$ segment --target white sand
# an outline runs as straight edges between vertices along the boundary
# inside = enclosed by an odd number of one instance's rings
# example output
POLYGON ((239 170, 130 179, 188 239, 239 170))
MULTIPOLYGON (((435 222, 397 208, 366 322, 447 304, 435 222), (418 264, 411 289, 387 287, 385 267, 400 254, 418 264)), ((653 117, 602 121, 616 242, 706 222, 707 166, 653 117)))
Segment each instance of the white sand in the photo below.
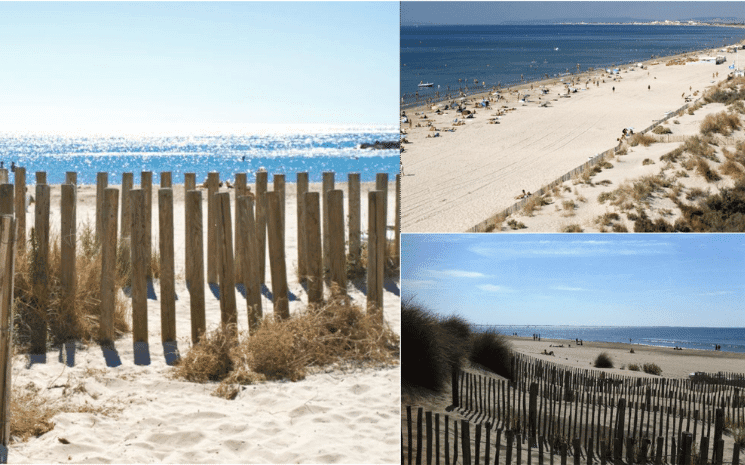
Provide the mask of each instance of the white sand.
MULTIPOLYGON (((26 443, 12 442, 9 451, 10 463, 340 463, 398 463, 400 459, 399 413, 400 409, 400 371, 398 366, 381 369, 368 368, 318 372, 298 382, 274 382, 244 387, 235 400, 227 400, 210 395, 217 384, 199 384, 170 379, 161 341, 159 300, 148 300, 150 365, 135 366, 132 335, 115 342, 121 365, 109 368, 99 345, 79 346, 74 355, 74 367, 62 363, 70 354, 49 352, 46 363, 29 365, 26 356, 14 356, 12 371, 13 386, 24 387, 32 383, 40 390, 39 395, 66 402, 121 408, 121 412, 111 416, 83 413, 65 413, 54 416, 55 429, 26 443)), ((183 186, 176 186, 174 216, 175 233, 178 349, 185 355, 191 345, 189 298, 184 282, 184 237, 183 186)), ((297 258, 295 184, 287 184, 286 229, 286 247, 289 290, 299 299, 290 302, 291 313, 302 309, 308 297, 295 276, 297 258)), ((389 281, 384 297, 386 319, 396 333, 400 334, 400 314, 399 279, 389 281)), ((78 195, 78 224, 88 219, 95 225, 95 186, 81 186, 78 195)), ((219 300, 205 287, 207 330, 216 328, 220 320, 219 300)), ((52 226, 59 230, 59 186, 52 186, 52 226)), ((247 330, 247 313, 245 299, 237 293, 239 330, 247 330)), ((374 182, 361 185, 363 230, 366 226, 367 191, 374 187, 374 182)), ((363 306, 367 297, 350 283, 348 291, 354 302, 363 306)), ((390 184, 388 218, 393 218, 395 185, 390 184)), ((157 244, 157 208, 153 208, 153 243, 157 244)), ((271 302, 263 298, 264 313, 271 313, 271 302)), ((29 229, 33 222, 33 205, 27 217, 29 229)), ((267 262, 267 285, 271 290, 270 268, 267 262)), ((310 189, 318 192, 320 185, 313 184, 310 189)), ((155 281, 155 294, 159 295, 159 283, 155 281)), ((153 197, 157 206, 157 185, 153 197)))
MULTIPOLYGON (((452 109, 439 116, 427 109, 428 120, 420 120, 415 109, 407 111, 414 127, 403 126, 410 144, 406 144, 402 159, 404 170, 403 183, 402 228, 403 232, 463 232, 513 204, 522 190, 533 192, 587 161, 591 157, 615 146, 623 128, 632 127, 639 131, 685 104, 684 95, 701 92, 714 83, 713 73, 719 72, 718 82, 726 77, 736 54, 726 54, 727 62, 721 65, 690 63, 686 65, 667 66, 662 62, 645 70, 622 72, 617 82, 605 75, 605 83, 574 93, 568 98, 559 97, 559 93, 565 93, 563 84, 550 86, 550 94, 542 96, 537 89, 530 91, 529 103, 522 105, 514 94, 494 105, 492 110, 478 110, 474 119, 464 119, 452 109), (502 105, 517 109, 500 118, 500 124, 486 124, 502 105), (432 120, 441 137, 426 138, 433 133, 428 127, 416 127, 417 123, 424 125, 432 120), (467 122, 450 133, 441 130, 451 127, 455 118, 467 122), (551 102, 548 108, 539 106, 546 101, 551 102)), ((584 82, 576 87, 585 88, 584 82)))

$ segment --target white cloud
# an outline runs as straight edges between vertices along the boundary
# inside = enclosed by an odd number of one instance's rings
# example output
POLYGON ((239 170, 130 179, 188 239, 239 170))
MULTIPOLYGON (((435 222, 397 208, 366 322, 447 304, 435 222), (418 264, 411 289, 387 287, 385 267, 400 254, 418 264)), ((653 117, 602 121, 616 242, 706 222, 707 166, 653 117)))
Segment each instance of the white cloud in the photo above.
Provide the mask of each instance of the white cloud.
POLYGON ((550 289, 561 291, 587 291, 587 289, 577 287, 561 286, 554 286, 550 289))
POLYGON ((475 286, 479 289, 486 292, 498 293, 501 292, 506 292, 510 291, 505 287, 491 284, 482 284, 475 286))
POLYGON ((444 277, 465 278, 484 278, 489 276, 482 274, 484 273, 462 270, 453 269, 449 270, 431 270, 431 274, 435 276, 440 278, 444 277))

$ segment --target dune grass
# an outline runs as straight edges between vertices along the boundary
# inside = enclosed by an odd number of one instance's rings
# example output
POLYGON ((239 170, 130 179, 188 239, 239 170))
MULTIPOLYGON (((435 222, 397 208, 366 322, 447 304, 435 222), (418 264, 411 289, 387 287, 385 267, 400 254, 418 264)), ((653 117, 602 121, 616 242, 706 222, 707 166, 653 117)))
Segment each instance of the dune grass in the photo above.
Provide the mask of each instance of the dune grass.
MULTIPOLYGON (((97 338, 100 309, 100 291, 101 255, 93 240, 93 233, 90 224, 84 224, 79 234, 79 241, 76 250, 76 290, 74 296, 66 298, 63 294, 61 279, 61 254, 59 233, 50 234, 49 256, 46 268, 47 278, 45 285, 35 284, 33 277, 42 271, 38 245, 32 229, 26 249, 18 254, 14 286, 14 341, 21 352, 34 351, 46 351, 46 347, 32 347, 32 328, 42 324, 48 327, 48 340, 53 347, 65 342, 76 340, 88 342, 97 338)), ((128 314, 129 308, 122 293, 116 293, 114 327, 118 337, 130 331, 128 314)), ((120 278, 115 285, 120 289, 125 282, 120 278)))
POLYGON ((676 203, 683 213, 683 217, 692 232, 745 232, 745 179, 739 179, 733 188, 724 188, 717 194, 708 195, 700 199, 693 205, 687 205, 681 202, 676 203))
POLYGON ((642 369, 645 373, 652 374, 657 376, 661 376, 662 372, 662 370, 657 364, 653 363, 645 363, 642 368, 642 369))
MULTIPOLYGON (((337 294, 332 300, 319 307, 312 306, 286 320, 277 320, 271 317, 265 318, 256 332, 250 336, 244 332, 236 333, 235 328, 220 327, 210 332, 182 358, 174 370, 173 376, 194 382, 220 381, 225 385, 253 384, 266 380, 285 380, 296 381, 305 377, 309 368, 351 364, 362 365, 396 365, 400 350, 400 339, 385 323, 381 324, 377 315, 365 313, 346 296, 337 294)), ((229 394, 236 391, 223 386, 218 388, 217 394, 229 394)))
POLYGON ((486 330, 488 331, 473 334, 469 360, 473 363, 477 364, 487 370, 509 379, 512 379, 511 358, 512 347, 503 335, 494 330, 486 330))
POLYGON ((710 114, 705 117, 700 126, 700 132, 704 135, 709 135, 717 133, 728 136, 735 130, 739 129, 741 126, 741 122, 738 113, 729 113, 724 111, 716 114, 710 114))
POLYGON ((613 368, 613 362, 611 356, 606 352, 601 352, 596 358, 594 362, 594 368, 613 368))
POLYGON ((633 147, 640 145, 647 147, 656 142, 655 138, 649 135, 640 133, 635 133, 629 140, 629 145, 633 147))

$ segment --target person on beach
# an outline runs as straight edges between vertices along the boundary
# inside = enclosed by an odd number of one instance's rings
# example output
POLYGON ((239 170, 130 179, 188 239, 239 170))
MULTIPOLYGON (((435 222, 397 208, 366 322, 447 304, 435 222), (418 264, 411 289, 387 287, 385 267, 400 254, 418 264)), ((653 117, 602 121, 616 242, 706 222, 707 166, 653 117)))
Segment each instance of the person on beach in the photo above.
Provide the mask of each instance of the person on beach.
POLYGON ((614 88, 613 86, 612 91, 615 92, 615 87, 614 88))

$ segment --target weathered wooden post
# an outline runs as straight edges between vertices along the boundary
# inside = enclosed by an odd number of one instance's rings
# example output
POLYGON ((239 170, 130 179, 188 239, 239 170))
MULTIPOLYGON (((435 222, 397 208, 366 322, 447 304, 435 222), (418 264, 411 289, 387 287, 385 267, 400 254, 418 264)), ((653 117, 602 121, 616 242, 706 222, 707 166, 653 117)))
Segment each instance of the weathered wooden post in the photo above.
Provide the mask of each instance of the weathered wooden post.
POLYGON ((158 193, 159 215, 160 282, 161 322, 162 343, 176 341, 175 287, 174 254, 173 213, 173 192, 170 187, 160 189, 158 193))
POLYGON ((284 251, 285 237, 285 226, 286 222, 285 211, 285 174, 273 174, 273 188, 275 192, 278 192, 279 196, 280 217, 281 221, 282 233, 282 239, 283 249, 284 251))
POLYGON ((0 186, 0 215, 14 215, 14 184, 2 183, 0 186))
POLYGON ((306 238, 305 225, 306 221, 305 216, 305 195, 308 191, 308 172, 298 172, 296 185, 297 211, 297 240, 298 262, 298 278, 301 283, 305 281, 307 273, 306 256, 306 246, 305 242, 306 238))
POLYGON ((242 262, 245 252, 245 234, 240 232, 241 224, 245 221, 241 218, 242 212, 238 200, 241 197, 245 196, 247 192, 247 180, 246 173, 235 173, 235 183, 234 187, 235 193, 235 261, 235 276, 236 284, 243 284, 245 288, 245 279, 243 273, 243 266, 242 262))
POLYGON ((8 175, 8 170, 4 168, 0 168, 0 184, 4 184, 8 183, 9 178, 8 175))
POLYGON ((170 172, 161 172, 160 175, 160 187, 161 189, 166 188, 172 188, 172 173, 170 172))
POLYGON ((346 280, 346 261, 345 242, 344 238, 345 234, 345 224, 343 194, 343 190, 332 190, 328 192, 329 215, 330 247, 331 282, 337 284, 337 293, 346 294, 347 281, 346 280))
POLYGON ((215 195, 219 192, 219 173, 215 172, 209 172, 207 180, 207 205, 208 209, 207 216, 207 282, 211 284, 218 284, 218 248, 217 227, 216 223, 217 219, 217 208, 215 195))
POLYGON ((126 172, 122 174, 121 210, 120 227, 122 240, 128 241, 130 234, 132 221, 130 217, 131 213, 130 192, 133 187, 133 172, 126 172))
POLYGON ((376 190, 384 192, 383 201, 383 212, 384 234, 382 237, 383 251, 383 259, 386 260, 389 256, 387 244, 387 228, 388 194, 388 173, 377 173, 376 178, 376 190))
POLYGON ((305 230, 306 236, 305 240, 306 248, 306 274, 309 304, 320 304, 323 300, 322 249, 321 237, 320 194, 316 192, 307 192, 305 195, 304 208, 305 206, 305 230))
POLYGON ((141 189, 143 190, 144 200, 144 228, 144 239, 145 255, 144 257, 146 269, 146 274, 147 278, 152 278, 151 274, 152 237, 152 171, 141 171, 141 189))
POLYGON ((717 408, 715 412, 715 432, 713 442, 713 447, 712 462, 716 463, 720 463, 723 461, 723 457, 718 454, 718 446, 717 448, 718 441, 722 439, 722 437, 724 426, 724 410, 721 408, 717 408))
MULTIPOLYGON (((74 298, 76 290, 76 184, 62 184, 61 189, 61 259, 60 270, 63 299, 64 305, 68 306, 75 306, 74 298)), ((72 307, 67 307, 70 311, 72 307)))
POLYGON ((203 236, 202 193, 197 190, 193 189, 186 192, 186 249, 185 254, 187 281, 190 298, 191 329, 192 343, 196 344, 206 331, 204 285, 204 259, 203 236))
POLYGON ((221 322, 226 330, 234 336, 237 330, 237 310, 236 306, 233 251, 232 236, 232 226, 230 206, 230 194, 226 192, 215 195, 217 237, 218 243, 218 275, 220 298, 221 322))
POLYGON ((38 316, 33 323, 31 333, 31 354, 46 354, 47 327, 46 316, 46 305, 48 289, 49 222, 50 200, 50 186, 46 184, 36 184, 36 193, 35 222, 34 228, 36 247, 36 258, 32 272, 32 280, 36 295, 40 297, 37 303, 38 316))
POLYGON ((258 251, 256 228, 254 213, 254 199, 252 195, 238 196, 237 203, 240 221, 237 229, 244 238, 244 245, 242 249, 243 256, 241 260, 246 294, 249 334, 253 334, 259 328, 262 318, 261 283, 259 278, 258 251))
POLYGON ((255 180, 256 196, 255 200, 256 204, 256 220, 257 244, 259 255, 258 259, 259 265, 259 275, 261 283, 265 283, 266 246, 267 220, 267 203, 266 196, 268 189, 268 173, 262 169, 255 173, 256 181, 255 180))
POLYGON ((284 247, 279 192, 267 192, 266 196, 268 209, 268 224, 270 261, 272 282, 272 289, 274 304, 274 311, 275 317, 286 319, 290 317, 289 308, 288 291, 284 247))
POLYGON ((132 270, 131 279, 132 317, 133 327, 133 343, 148 342, 147 292, 146 243, 146 220, 145 193, 143 189, 132 189, 130 193, 131 211, 131 257, 130 261, 132 270))
POLYGON ((15 172, 15 193, 14 197, 15 207, 15 222, 17 229, 15 236, 15 243, 18 251, 18 255, 22 255, 26 248, 26 169, 22 167, 16 167, 15 172))
POLYGON ((322 185, 322 195, 321 199, 322 203, 323 223, 322 234, 323 232, 323 268, 324 276, 330 269, 330 257, 329 255, 330 243, 329 220, 328 191, 333 190, 335 181, 335 172, 323 172, 322 185))
POLYGON ((367 279, 367 312, 378 312, 381 323, 383 319, 383 302, 384 254, 381 237, 385 238, 384 219, 384 212, 382 204, 385 200, 384 194, 379 191, 370 191, 368 194, 368 256, 367 279))
POLYGON ((531 445, 535 442, 537 435, 536 431, 537 427, 537 409, 538 383, 533 382, 529 388, 529 397, 530 395, 529 404, 529 435, 531 445))
POLYGON ((360 173, 348 173, 348 186, 349 198, 348 202, 349 208, 349 259, 351 263, 355 264, 359 261, 361 253, 361 228, 360 185, 360 173))
POLYGON ((1 365, 0 370, 0 444, 5 461, 2 463, 7 463, 7 453, 10 436, 11 372, 13 317, 12 304, 13 298, 15 250, 14 239, 16 228, 16 220, 10 215, 1 215, 0 220, 0 361, 1 365))
MULTIPOLYGON (((97 190, 96 197, 96 242, 100 245, 103 233, 103 214, 104 192, 108 185, 108 173, 104 172, 98 172, 96 179, 97 190)), ((37 171, 37 184, 40 184, 39 179, 39 174, 37 171)))
MULTIPOLYGON (((185 229, 184 228, 186 243, 189 244, 189 239, 190 223, 188 195, 189 191, 196 190, 196 173, 184 173, 184 187, 185 229)), ((185 276, 187 285, 187 289, 191 280, 191 270, 188 263, 188 259, 185 255, 185 276)))
POLYGON ((395 227, 394 238, 394 259, 396 263, 400 263, 400 236, 401 204, 401 175, 397 173, 396 178, 396 199, 395 214, 396 214, 394 223, 395 227))
POLYGON ((118 223, 117 225, 119 192, 117 188, 105 188, 103 195, 102 213, 101 218, 102 222, 101 249, 101 279, 100 283, 101 305, 99 324, 99 340, 102 345, 110 345, 114 339, 114 319, 116 291, 116 271, 117 239, 118 223))
POLYGON ((73 171, 67 171, 65 175, 65 184, 70 184, 77 185, 77 172, 73 171))

